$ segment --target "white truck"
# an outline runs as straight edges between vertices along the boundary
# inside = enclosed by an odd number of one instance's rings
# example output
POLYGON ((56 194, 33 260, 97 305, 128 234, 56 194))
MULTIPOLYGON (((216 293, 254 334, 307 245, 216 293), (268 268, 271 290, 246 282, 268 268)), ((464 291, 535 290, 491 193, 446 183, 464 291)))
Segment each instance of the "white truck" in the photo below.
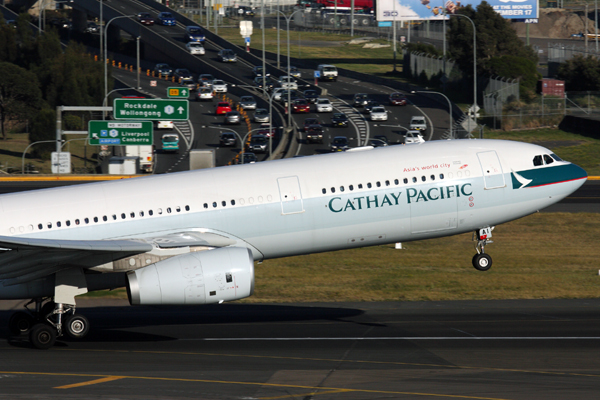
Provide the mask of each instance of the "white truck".
POLYGON ((210 168, 216 167, 216 156, 215 149, 193 149, 189 151, 189 160, 190 164, 189 169, 192 170, 210 168))
POLYGON ((427 126, 426 121, 424 116, 412 116, 410 121, 410 125, 409 126, 410 130, 414 130, 422 132, 426 132, 427 126))
POLYGON ((319 80, 324 81, 337 81, 338 73, 337 68, 333 65, 325 64, 322 64, 318 65, 317 70, 319 73, 319 80))
POLYGON ((125 146, 125 152, 127 157, 135 156, 139 158, 140 171, 147 173, 152 173, 154 165, 154 146, 150 145, 141 145, 137 146, 125 146))

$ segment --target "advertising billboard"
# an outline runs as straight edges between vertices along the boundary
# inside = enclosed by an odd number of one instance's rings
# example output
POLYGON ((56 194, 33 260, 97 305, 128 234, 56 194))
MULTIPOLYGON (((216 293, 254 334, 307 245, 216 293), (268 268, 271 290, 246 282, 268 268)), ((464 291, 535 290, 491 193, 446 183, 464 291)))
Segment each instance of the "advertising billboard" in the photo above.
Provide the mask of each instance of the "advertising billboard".
MULTIPOLYGON (((391 21, 439 19, 449 18, 446 14, 455 14, 459 8, 470 5, 475 9, 483 0, 377 0, 376 13, 377 21, 391 21)), ((539 7, 538 0, 487 0, 494 10, 507 19, 516 20, 530 20, 538 18, 539 7)))

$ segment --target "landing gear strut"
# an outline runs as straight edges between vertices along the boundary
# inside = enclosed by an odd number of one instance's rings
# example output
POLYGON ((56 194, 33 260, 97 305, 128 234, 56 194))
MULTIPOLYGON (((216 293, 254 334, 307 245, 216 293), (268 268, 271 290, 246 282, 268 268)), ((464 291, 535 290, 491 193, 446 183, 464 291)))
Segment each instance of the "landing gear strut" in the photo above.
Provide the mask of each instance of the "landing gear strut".
POLYGON ((492 259, 490 255, 484 252, 486 244, 494 243, 490 239, 492 235, 491 232, 495 227, 488 227, 486 228, 480 229, 474 232, 473 240, 477 242, 475 246, 477 253, 473 258, 472 261, 474 268, 480 271, 486 271, 490 269, 492 265, 492 259))

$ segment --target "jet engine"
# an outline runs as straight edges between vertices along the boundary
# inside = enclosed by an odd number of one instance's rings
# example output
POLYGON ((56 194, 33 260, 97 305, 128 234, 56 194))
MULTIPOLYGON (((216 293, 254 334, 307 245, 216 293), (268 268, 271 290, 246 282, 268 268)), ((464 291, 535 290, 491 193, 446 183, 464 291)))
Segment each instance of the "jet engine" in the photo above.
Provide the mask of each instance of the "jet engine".
POLYGON ((254 288, 254 266, 252 254, 248 249, 237 247, 229 247, 217 249, 190 253, 173 257, 127 273, 127 289, 130 305, 188 305, 217 303, 245 298, 253 294, 254 288))

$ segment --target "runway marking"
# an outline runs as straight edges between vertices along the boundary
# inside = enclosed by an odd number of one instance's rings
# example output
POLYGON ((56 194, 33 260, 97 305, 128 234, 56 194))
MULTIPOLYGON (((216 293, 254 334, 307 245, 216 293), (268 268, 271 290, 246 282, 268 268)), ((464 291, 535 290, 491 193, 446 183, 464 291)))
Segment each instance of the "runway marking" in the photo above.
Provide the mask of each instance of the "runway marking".
POLYGON ((311 392, 307 393, 290 395, 271 397, 260 397, 257 399, 262 400, 273 400, 289 398, 293 398, 300 397, 302 398, 315 396, 327 394, 342 393, 348 392, 352 392, 355 390, 351 389, 342 389, 344 390, 326 391, 311 392))
MULTIPOLYGON (((258 382, 249 382, 214 380, 178 378, 169 378, 138 376, 119 376, 115 379, 133 379, 154 381, 177 382, 200 383, 225 384, 230 385, 256 386, 277 388, 298 389, 312 390, 318 395, 317 391, 323 394, 332 393, 357 393, 380 394, 397 395, 420 396, 480 400, 508 400, 506 399, 474 396, 431 393, 408 392, 364 389, 352 389, 328 387, 317 387, 301 385, 282 384, 278 384, 258 382)), ((102 376, 105 378, 112 378, 104 375, 65 373, 24 372, 20 371, 0 371, 0 374, 33 375, 71 377, 93 377, 102 376)))
POLYGON ((126 378, 127 377, 119 376, 109 376, 111 377, 107 377, 94 380, 90 381, 73 384, 56 387, 53 389, 67 389, 84 386, 97 384, 126 378))

